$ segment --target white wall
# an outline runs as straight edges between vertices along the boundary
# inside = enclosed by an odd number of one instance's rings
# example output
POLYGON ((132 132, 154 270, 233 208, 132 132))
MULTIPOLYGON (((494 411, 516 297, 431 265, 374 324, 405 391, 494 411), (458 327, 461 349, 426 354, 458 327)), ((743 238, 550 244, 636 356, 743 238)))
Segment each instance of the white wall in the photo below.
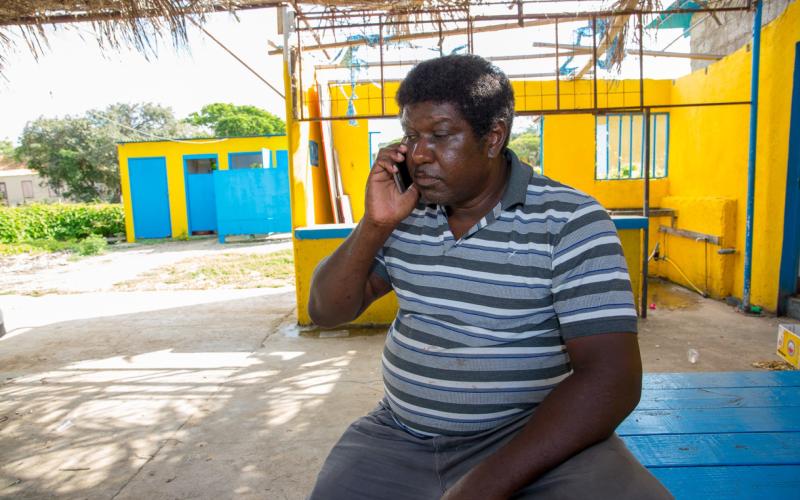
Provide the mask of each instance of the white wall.
POLYGON ((52 192, 36 173, 27 169, 18 169, 14 170, 0 170, 0 182, 5 184, 8 199, 4 203, 10 206, 15 206, 28 203, 48 201, 62 201, 60 197, 54 192, 52 192), (25 198, 22 185, 23 181, 30 181, 33 189, 33 198, 25 198))

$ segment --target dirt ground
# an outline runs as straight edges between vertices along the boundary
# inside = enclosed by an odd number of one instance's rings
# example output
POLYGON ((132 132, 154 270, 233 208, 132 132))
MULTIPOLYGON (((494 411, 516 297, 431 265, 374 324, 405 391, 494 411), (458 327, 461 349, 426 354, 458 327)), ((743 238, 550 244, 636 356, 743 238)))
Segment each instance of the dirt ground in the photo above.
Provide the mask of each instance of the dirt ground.
MULTIPOLYGON (((156 282, 163 267, 224 252, 269 253, 288 248, 286 241, 264 241, 221 245, 209 240, 122 247, 102 256, 73 261, 65 258, 5 259, 0 263, 0 304, 8 334, 0 340, 0 498, 140 499, 231 498, 304 499, 327 452, 349 422, 373 407, 382 395, 379 360, 385 329, 320 332, 296 327, 294 286, 192 290, 127 289, 123 285, 147 275, 156 282)), ((639 338, 646 372, 755 370, 753 363, 775 362, 775 338, 781 318, 744 316, 721 302, 702 298, 675 285, 653 282, 650 301, 656 307, 640 325, 639 338), (690 348, 699 354, 693 364, 688 357, 690 348)))

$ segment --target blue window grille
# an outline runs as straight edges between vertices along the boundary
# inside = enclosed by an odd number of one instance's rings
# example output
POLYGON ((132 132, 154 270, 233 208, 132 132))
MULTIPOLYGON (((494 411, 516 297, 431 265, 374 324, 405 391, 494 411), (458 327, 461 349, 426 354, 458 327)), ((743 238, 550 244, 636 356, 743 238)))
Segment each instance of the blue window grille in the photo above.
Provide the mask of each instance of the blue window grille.
MULTIPOLYGON (((610 114, 596 117, 596 166, 595 179, 602 180, 643 179, 644 151, 644 120, 642 114, 610 114)), ((663 178, 668 176, 669 142, 669 113, 651 113, 650 118, 650 178, 663 178)))

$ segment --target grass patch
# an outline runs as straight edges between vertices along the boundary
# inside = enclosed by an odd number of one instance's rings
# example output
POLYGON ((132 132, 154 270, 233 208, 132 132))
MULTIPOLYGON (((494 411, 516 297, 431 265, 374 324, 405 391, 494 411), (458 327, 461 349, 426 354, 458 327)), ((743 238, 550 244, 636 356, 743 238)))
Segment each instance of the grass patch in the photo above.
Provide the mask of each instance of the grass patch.
POLYGON ((74 240, 64 241, 59 241, 51 239, 41 239, 39 240, 30 240, 18 243, 0 243, 0 255, 37 254, 63 252, 69 252, 78 253, 78 242, 74 240))
POLYGON ((0 242, 0 255, 7 256, 25 254, 39 254, 64 252, 77 254, 83 256, 94 255, 99 254, 104 252, 107 246, 105 238, 95 235, 91 235, 85 239, 79 240, 71 239, 64 241, 52 239, 39 239, 29 240, 17 243, 6 243, 0 242))
POLYGON ((293 250, 288 249, 266 254, 240 253, 229 253, 186 260, 174 265, 163 267, 149 272, 135 280, 118 285, 124 289, 201 289, 224 288, 265 288, 285 286, 294 282, 293 250))

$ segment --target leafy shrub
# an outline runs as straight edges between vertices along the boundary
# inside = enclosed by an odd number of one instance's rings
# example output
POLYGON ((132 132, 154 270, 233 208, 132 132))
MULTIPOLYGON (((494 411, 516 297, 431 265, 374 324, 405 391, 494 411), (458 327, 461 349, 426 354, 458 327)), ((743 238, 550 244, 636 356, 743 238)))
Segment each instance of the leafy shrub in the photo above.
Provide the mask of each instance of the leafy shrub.
POLYGON ((32 240, 53 239, 61 241, 85 239, 91 235, 110 237, 124 233, 124 214, 122 204, 34 204, 17 207, 0 207, 0 242, 12 243, 32 240))
POLYGON ((83 256, 96 255, 103 252, 107 246, 106 240, 101 236, 93 234, 78 243, 78 253, 83 256))

